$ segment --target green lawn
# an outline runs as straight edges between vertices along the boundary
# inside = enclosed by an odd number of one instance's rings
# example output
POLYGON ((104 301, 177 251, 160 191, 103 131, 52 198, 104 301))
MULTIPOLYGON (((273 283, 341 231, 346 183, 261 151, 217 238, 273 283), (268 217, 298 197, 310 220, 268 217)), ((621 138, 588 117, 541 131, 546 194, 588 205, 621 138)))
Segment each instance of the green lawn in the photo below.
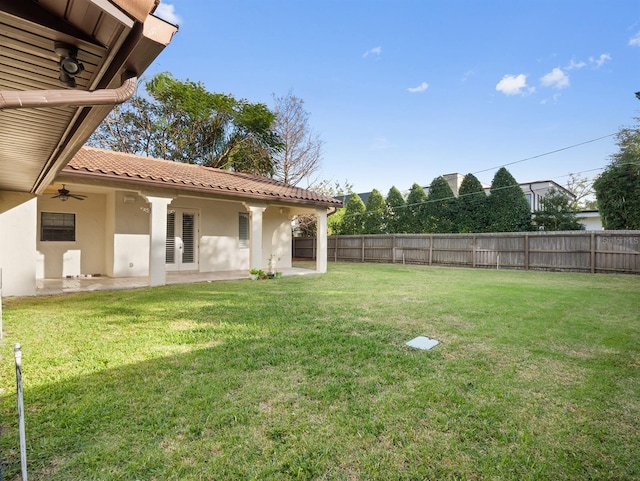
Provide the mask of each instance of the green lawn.
POLYGON ((330 264, 328 274, 263 281, 233 281, 4 301, 4 340, 1 345, 1 453, 4 481, 18 480, 20 467, 15 400, 14 342, 22 344, 30 480, 273 480, 304 479, 349 480, 493 479, 526 480, 640 479, 640 276, 629 276, 460 269, 394 265, 330 264), (421 334, 442 341, 431 352, 407 348, 405 342, 421 334))

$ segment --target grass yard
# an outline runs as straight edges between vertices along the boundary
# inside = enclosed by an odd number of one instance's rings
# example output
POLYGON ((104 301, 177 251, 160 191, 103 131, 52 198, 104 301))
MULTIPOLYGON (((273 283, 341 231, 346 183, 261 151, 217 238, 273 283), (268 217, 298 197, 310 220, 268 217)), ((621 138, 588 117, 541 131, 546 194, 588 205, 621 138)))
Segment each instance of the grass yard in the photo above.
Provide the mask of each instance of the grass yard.
POLYGON ((263 281, 233 281, 4 301, 4 340, 1 345, 1 458, 4 481, 19 480, 20 461, 16 414, 14 343, 21 342, 30 480, 390 480, 455 479, 530 480, 640 479, 640 276, 628 276, 460 269, 394 265, 330 264, 328 274, 263 281), (404 343, 420 334, 442 341, 431 352, 407 348, 404 343))

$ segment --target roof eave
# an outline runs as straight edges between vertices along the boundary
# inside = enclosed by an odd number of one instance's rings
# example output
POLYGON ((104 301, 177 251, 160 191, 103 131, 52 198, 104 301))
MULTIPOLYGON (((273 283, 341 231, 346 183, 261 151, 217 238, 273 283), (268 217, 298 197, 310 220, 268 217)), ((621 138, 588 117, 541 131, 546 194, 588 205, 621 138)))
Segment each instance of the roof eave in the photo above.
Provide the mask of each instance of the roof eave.
MULTIPOLYGON (((99 84, 99 88, 116 88, 124 71, 130 71, 139 75, 144 72, 170 42, 173 36, 178 31, 176 27, 152 15, 148 15, 144 24, 136 26, 131 32, 107 69, 99 84)), ((95 106, 91 107, 80 107, 72 123, 67 130, 67 135, 62 140, 43 168, 31 191, 35 194, 42 194, 64 167, 73 157, 113 108, 113 106, 95 106)))
POLYGON ((101 172, 97 173, 86 171, 65 169, 57 176, 57 180, 70 182, 87 181, 95 185, 120 186, 124 188, 130 188, 140 191, 150 190, 161 191, 172 191, 180 193, 191 193, 213 198, 238 201, 245 201, 249 199, 263 202, 285 204, 310 207, 337 208, 342 207, 342 203, 330 202, 311 199, 303 199, 291 196, 255 192, 231 188, 227 189, 201 185, 175 183, 169 184, 165 181, 146 178, 142 179, 138 176, 125 177, 116 174, 101 172))

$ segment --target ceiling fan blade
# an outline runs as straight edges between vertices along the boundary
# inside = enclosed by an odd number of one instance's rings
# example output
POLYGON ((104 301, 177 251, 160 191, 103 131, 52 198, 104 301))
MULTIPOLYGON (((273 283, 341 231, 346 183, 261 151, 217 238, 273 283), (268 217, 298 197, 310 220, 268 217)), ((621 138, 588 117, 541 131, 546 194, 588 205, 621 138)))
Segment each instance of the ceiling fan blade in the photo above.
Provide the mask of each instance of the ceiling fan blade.
POLYGON ((87 197, 86 195, 76 194, 67 194, 67 196, 78 200, 85 200, 86 196, 87 197))

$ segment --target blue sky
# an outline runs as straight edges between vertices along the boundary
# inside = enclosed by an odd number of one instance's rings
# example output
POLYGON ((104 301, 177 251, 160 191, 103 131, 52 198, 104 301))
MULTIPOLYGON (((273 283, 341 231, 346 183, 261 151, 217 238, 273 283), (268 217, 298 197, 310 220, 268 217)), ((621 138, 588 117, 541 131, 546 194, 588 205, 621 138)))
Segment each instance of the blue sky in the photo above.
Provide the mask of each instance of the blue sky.
POLYGON ((495 0, 477 1, 465 0, 163 0, 157 14, 181 26, 173 41, 148 70, 147 75, 168 71, 181 80, 201 81, 208 90, 273 106, 273 94, 281 96, 290 92, 304 100, 311 127, 324 141, 321 179, 351 183, 358 193, 378 188, 385 196, 392 185, 407 191, 414 182, 427 186, 439 174, 473 172, 483 183, 490 184, 496 170, 504 164, 518 181, 554 180, 563 186, 571 172, 590 177, 597 175, 617 149, 613 135, 620 127, 633 125, 640 114, 640 103, 633 94, 640 89, 640 0, 495 0))

